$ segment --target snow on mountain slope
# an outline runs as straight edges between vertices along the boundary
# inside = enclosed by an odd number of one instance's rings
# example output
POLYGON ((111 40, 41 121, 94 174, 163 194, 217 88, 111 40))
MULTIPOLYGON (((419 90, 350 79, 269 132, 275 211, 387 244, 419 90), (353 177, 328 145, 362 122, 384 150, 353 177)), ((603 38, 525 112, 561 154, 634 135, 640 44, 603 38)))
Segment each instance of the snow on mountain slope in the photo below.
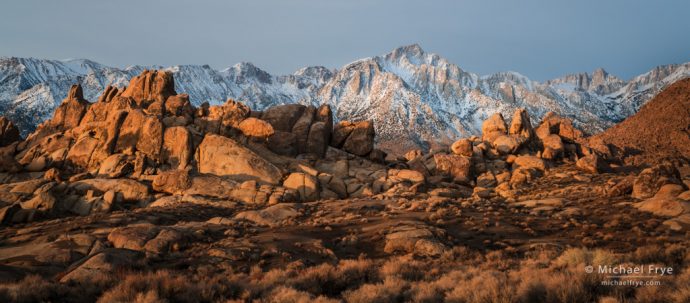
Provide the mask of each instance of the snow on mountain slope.
MULTIPOLYGON (((528 110, 536 123, 546 112, 551 111, 572 118, 578 126, 587 132, 597 132, 633 114, 647 101, 664 87, 676 81, 690 76, 690 63, 661 66, 625 82, 600 68, 590 73, 573 74, 541 83, 531 80, 517 72, 503 72, 482 76, 465 71, 438 55, 426 52, 417 44, 397 48, 388 54, 358 60, 334 71, 323 67, 305 67, 290 75, 273 76, 250 63, 240 63, 220 71, 207 66, 183 65, 164 68, 174 73, 176 91, 189 94, 195 106, 202 103, 219 104, 230 98, 242 101, 255 110, 282 103, 331 104, 338 120, 371 119, 375 121, 379 142, 383 147, 401 149, 419 146, 427 147, 430 141, 449 142, 459 137, 479 134, 482 120, 499 111, 508 119, 516 108, 524 107, 528 110)), ((126 86, 129 79, 146 68, 163 68, 135 66, 122 69, 105 66, 89 60, 47 60, 28 58, 0 58, 0 112, 10 117, 26 133, 49 117, 74 83, 82 83, 86 99, 94 101, 107 85, 126 86)))

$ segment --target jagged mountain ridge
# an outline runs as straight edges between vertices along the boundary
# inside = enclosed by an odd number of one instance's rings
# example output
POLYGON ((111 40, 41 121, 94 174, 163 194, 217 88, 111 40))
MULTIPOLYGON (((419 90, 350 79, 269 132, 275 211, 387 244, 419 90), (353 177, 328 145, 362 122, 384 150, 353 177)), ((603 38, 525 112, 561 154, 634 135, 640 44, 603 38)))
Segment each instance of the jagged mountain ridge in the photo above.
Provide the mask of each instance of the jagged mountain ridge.
MULTIPOLYGON (((590 73, 573 74, 540 83, 513 71, 481 76, 464 70, 437 54, 427 53, 417 44, 400 47, 385 55, 361 59, 334 70, 321 67, 305 67, 290 75, 273 76, 250 63, 240 63, 223 70, 216 70, 206 65, 181 65, 164 68, 173 72, 177 91, 189 94, 192 102, 197 105, 207 101, 212 104, 220 104, 229 98, 240 100, 256 110, 283 103, 319 104, 328 103, 333 107, 337 120, 373 119, 375 123, 380 145, 387 149, 426 146, 429 141, 448 142, 456 138, 480 133, 481 121, 498 111, 509 117, 516 108, 525 107, 537 122, 548 110, 572 118, 577 126, 591 133, 599 131, 633 114, 648 100, 664 87, 680 79, 690 76, 690 63, 661 66, 628 81, 622 80, 600 69, 590 73)), ((71 84, 80 83, 88 100, 95 101, 106 85, 125 86, 131 78, 146 68, 163 68, 159 66, 133 66, 122 69, 105 66, 89 60, 47 60, 28 58, 1 58, 0 63, 0 111, 18 124, 24 133, 31 131, 35 126, 48 118, 66 95, 71 84)))

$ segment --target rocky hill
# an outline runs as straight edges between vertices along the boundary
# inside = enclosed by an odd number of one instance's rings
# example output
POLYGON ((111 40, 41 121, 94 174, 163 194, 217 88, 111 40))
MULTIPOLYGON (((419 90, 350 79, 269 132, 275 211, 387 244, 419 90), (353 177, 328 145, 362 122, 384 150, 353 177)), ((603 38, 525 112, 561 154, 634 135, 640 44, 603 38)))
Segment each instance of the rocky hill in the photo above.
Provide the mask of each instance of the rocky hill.
MULTIPOLYGON (((442 142, 449 144, 459 137, 480 134, 481 122, 498 111, 507 117, 518 108, 525 108, 532 117, 540 117, 550 111, 569 118, 587 133, 594 133, 606 128, 636 112, 645 102, 670 83, 690 75, 690 64, 660 66, 627 82, 599 69, 590 74, 575 74, 540 83, 513 72, 500 73, 482 76, 466 71, 438 55, 425 52, 417 44, 398 48, 387 54, 359 60, 335 70, 318 67, 303 68, 291 75, 273 76, 249 63, 242 63, 220 71, 204 66, 175 66, 164 69, 174 74, 176 88, 188 94, 192 105, 199 106, 205 102, 218 106, 229 98, 240 100, 257 111, 280 104, 297 103, 316 106, 327 104, 333 109, 335 121, 370 119, 374 121, 381 149, 401 152, 410 147, 429 147, 431 142, 442 142)), ((64 61, 18 58, 2 58, 0 62, 0 111, 14 121, 25 135, 32 131, 38 124, 48 119, 75 82, 81 84, 86 98, 93 101, 109 84, 122 89, 130 79, 141 72, 145 67, 136 66, 123 69, 109 67, 87 60, 72 60, 64 61)))
POLYGON ((690 80, 686 79, 677 82, 670 86, 644 105, 639 112, 607 130, 593 137, 592 141, 600 141, 617 146, 620 150, 621 156, 628 158, 634 163, 642 163, 656 160, 682 157, 690 160, 690 80))

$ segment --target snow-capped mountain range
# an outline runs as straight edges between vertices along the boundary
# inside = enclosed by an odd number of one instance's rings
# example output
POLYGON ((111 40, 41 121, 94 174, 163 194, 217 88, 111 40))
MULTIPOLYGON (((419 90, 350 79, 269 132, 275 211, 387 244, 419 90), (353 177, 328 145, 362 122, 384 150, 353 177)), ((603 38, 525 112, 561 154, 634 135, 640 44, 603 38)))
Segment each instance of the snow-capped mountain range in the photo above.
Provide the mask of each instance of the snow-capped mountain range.
POLYGON ((385 148, 406 148, 414 146, 428 146, 428 142, 449 142, 457 138, 480 133, 482 121, 494 113, 501 112, 508 120, 516 108, 525 107, 536 124, 546 112, 551 111, 572 118, 579 127, 590 133, 600 131, 634 113, 648 100, 664 87, 682 78, 690 77, 690 63, 660 66, 628 81, 620 79, 600 69, 590 73, 573 74, 541 83, 514 72, 505 72, 482 76, 464 70, 440 56, 423 51, 418 44, 400 47, 385 55, 361 59, 334 70, 323 67, 305 67, 290 75, 273 76, 250 63, 240 63, 220 71, 205 65, 181 65, 169 67, 149 66, 131 66, 123 69, 105 66, 89 60, 50 60, 9 57, 0 58, 0 112, 15 122, 25 134, 31 131, 41 122, 49 118, 65 96, 72 84, 81 83, 86 99, 94 101, 107 85, 126 86, 130 78, 145 69, 164 68, 174 73, 176 91, 189 94, 195 106, 208 101, 211 105, 224 103, 227 98, 243 101, 254 110, 261 110, 272 105, 287 103, 318 104, 327 103, 331 105, 338 120, 374 119, 379 144, 385 148))

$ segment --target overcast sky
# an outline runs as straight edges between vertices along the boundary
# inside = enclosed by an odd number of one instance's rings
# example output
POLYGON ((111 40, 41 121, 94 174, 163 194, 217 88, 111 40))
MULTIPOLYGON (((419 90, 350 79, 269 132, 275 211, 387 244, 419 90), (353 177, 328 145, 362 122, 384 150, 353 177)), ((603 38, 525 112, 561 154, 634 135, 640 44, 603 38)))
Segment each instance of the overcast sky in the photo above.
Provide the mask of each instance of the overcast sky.
POLYGON ((55 1, 7 0, 0 3, 0 55, 57 59, 86 58, 111 66, 145 65, 208 64, 219 69, 247 60, 274 74, 291 73, 302 66, 317 65, 336 68, 360 58, 383 54, 399 46, 417 43, 426 51, 439 54, 466 70, 482 74, 512 70, 537 80, 543 80, 569 73, 588 71, 601 67, 626 79, 660 65, 690 61, 690 1, 576 0, 513 1, 351 0, 257 0, 235 1, 131 0, 121 1, 67 0, 55 1))

